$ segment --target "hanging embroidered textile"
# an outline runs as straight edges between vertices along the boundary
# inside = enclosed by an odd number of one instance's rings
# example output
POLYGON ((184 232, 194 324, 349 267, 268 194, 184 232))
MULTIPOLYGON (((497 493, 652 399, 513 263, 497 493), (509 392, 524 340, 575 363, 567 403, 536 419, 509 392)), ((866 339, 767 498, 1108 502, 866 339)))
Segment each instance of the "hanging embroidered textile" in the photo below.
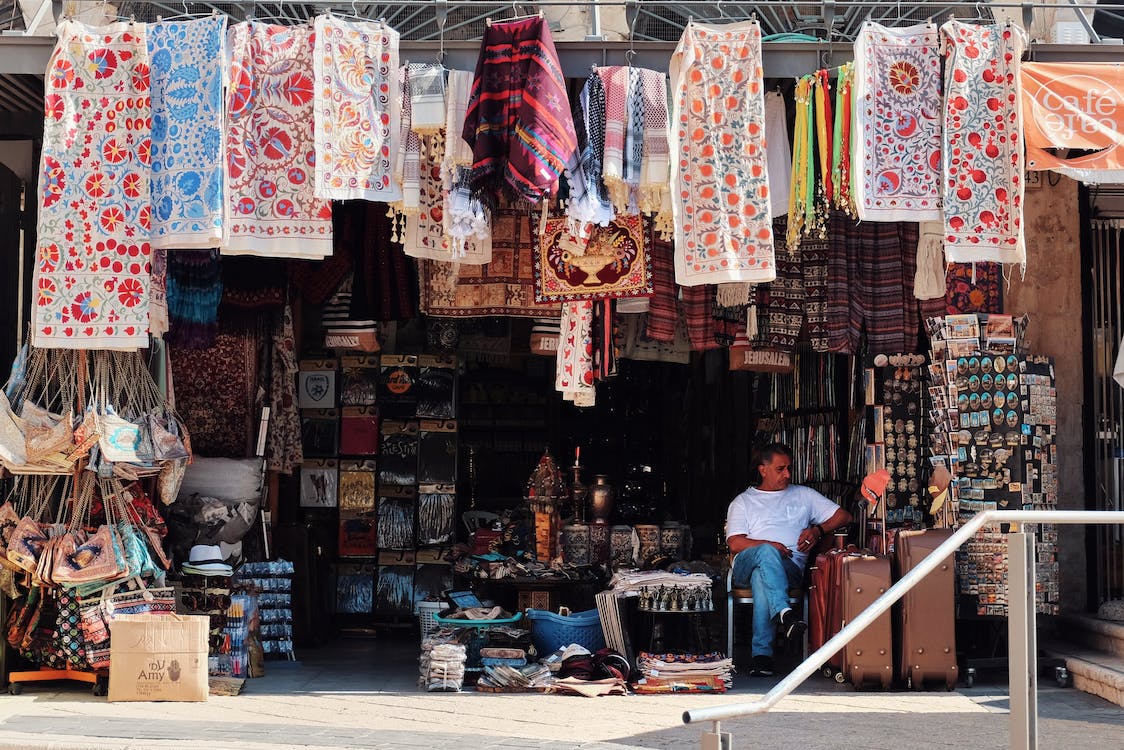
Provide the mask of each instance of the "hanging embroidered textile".
POLYGON ((1020 61, 1027 42, 1026 32, 1012 24, 974 25, 949 20, 940 29, 945 58, 945 108, 943 138, 943 197, 946 261, 951 262, 988 261, 1025 264, 1026 258, 1023 218, 1023 167, 1022 120, 1016 93, 1020 61))
POLYGON ((474 159, 470 185, 473 194, 490 196, 493 202, 506 182, 518 195, 535 203, 555 193, 563 170, 577 162, 577 145, 564 78, 550 31, 544 18, 535 17, 491 24, 485 31, 463 130, 463 138, 473 149, 474 159))
POLYGON ((672 153, 680 156, 672 161, 672 185, 675 222, 676 282, 685 286, 743 281, 753 283, 771 281, 775 276, 766 156, 763 142, 764 120, 760 27, 757 21, 724 25, 699 24, 692 21, 686 27, 670 63, 673 92, 672 153))
POLYGON ((888 28, 868 20, 863 25, 855 45, 854 102, 855 130, 852 171, 855 181, 858 218, 881 221, 924 221, 941 218, 941 101, 939 39, 936 25, 928 23, 899 28, 888 28))
POLYGON ((1124 150, 1119 147, 1124 141, 1124 71, 1119 63, 1030 63, 1022 63, 1019 76, 1026 141, 1028 169, 1049 169, 1087 183, 1124 183, 1124 150), (1054 148, 1088 150, 1097 152, 1071 158, 1062 158, 1047 151, 1054 148))
POLYGON ((271 335, 270 399, 271 405, 270 422, 266 447, 266 470, 289 474, 303 462, 303 446, 301 436, 300 414, 296 389, 299 366, 297 359, 291 307, 287 303, 274 323, 271 335))
POLYGON ((421 310, 427 315, 442 317, 505 316, 546 318, 560 315, 560 304, 536 304, 534 292, 534 271, 538 217, 531 218, 525 213, 503 211, 495 213, 492 240, 492 261, 485 265, 474 265, 426 261, 419 261, 420 275, 421 310))
POLYGON ((310 25, 284 26, 247 22, 234 25, 227 34, 232 57, 228 103, 226 180, 228 188, 229 227, 222 249, 223 254, 306 259, 326 258, 332 251, 331 202, 314 196, 316 154, 311 124, 315 117, 313 82, 313 31, 310 25))
POLYGON ((401 187, 392 177, 392 160, 398 150, 398 124, 401 116, 397 88, 399 61, 399 33, 383 22, 351 22, 325 13, 315 18, 314 76, 315 196, 324 199, 360 199, 389 202, 401 199, 401 187))
POLYGON ((149 326, 150 247, 148 237, 151 224, 149 178, 150 142, 149 67, 144 24, 117 23, 95 28, 69 19, 58 26, 58 39, 47 68, 43 146, 39 174, 39 202, 32 333, 33 347, 129 350, 147 346, 149 326))
POLYGON ((152 134, 151 194, 152 212, 151 244, 153 248, 206 248, 218 246, 222 239, 224 205, 223 170, 221 161, 224 118, 222 94, 226 15, 183 21, 164 21, 149 25, 147 41, 151 67, 152 134))
POLYGON ((556 389, 562 393, 562 398, 580 407, 594 406, 595 402, 593 343, 594 301, 579 301, 562 304, 561 330, 557 354, 556 389))
POLYGON ((586 244, 571 231, 567 218, 549 218, 539 240, 535 268, 535 301, 540 303, 645 296, 652 294, 651 269, 647 245, 651 225, 638 215, 620 215, 606 227, 594 227, 586 244))
POLYGON ((944 314, 993 313, 1001 313, 1002 267, 997 263, 956 264, 949 264, 946 271, 947 289, 944 314))

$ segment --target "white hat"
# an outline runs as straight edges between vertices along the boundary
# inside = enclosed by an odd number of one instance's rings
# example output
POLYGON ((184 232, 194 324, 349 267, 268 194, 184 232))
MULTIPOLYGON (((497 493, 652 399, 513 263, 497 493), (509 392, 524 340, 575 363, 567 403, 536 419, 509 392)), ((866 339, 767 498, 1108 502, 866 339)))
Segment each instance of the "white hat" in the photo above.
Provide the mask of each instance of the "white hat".
POLYGON ((225 563, 220 547, 216 545, 195 545, 190 549, 188 562, 184 564, 183 568, 185 572, 200 574, 229 575, 233 572, 231 566, 225 563))

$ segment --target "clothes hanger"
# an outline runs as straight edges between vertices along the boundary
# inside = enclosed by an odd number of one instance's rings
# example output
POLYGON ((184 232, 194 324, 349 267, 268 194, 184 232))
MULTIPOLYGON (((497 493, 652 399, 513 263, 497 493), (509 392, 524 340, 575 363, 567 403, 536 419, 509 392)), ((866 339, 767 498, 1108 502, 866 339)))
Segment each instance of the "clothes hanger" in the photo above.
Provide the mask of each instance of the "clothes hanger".
MULTIPOLYGON (((504 23, 537 17, 542 19, 543 13, 541 9, 534 13, 528 14, 519 14, 518 3, 513 1, 512 4, 512 10, 514 15, 511 18, 501 19, 496 23, 504 23)), ((493 19, 490 16, 486 18, 486 26, 491 27, 493 23, 493 19)))
POLYGON ((445 41, 445 31, 448 15, 448 4, 447 0, 435 0, 436 10, 436 15, 435 19, 439 32, 437 58, 437 63, 443 67, 445 63, 446 53, 444 45, 445 41))
POLYGON ((218 9, 214 8, 207 12, 191 12, 188 8, 187 0, 182 0, 183 13, 170 16, 166 18, 157 14, 157 22, 184 20, 188 20, 200 18, 215 17, 219 15, 218 9))

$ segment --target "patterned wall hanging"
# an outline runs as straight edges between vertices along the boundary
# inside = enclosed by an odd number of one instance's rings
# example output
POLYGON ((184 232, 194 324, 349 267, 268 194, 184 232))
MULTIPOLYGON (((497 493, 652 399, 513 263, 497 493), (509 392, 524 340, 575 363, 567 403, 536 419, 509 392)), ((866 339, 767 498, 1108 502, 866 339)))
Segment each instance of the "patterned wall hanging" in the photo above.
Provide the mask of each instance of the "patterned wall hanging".
POLYGON ((229 34, 232 61, 228 94, 227 152, 226 173, 230 219, 223 253, 304 259, 324 258, 332 255, 332 203, 314 196, 315 149, 311 124, 314 119, 313 63, 313 31, 311 26, 285 26, 248 22, 234 25, 229 34))
POLYGON ((675 220, 675 260, 676 282, 683 286, 737 282, 770 282, 775 276, 767 167, 763 138, 765 129, 760 26, 756 21, 721 25, 700 24, 692 21, 686 27, 670 62, 674 111, 670 127, 672 200, 675 220))
POLYGON ((421 308, 427 315, 449 317, 504 316, 546 318, 561 315, 560 304, 539 304, 535 302, 534 289, 535 239, 537 227, 526 213, 498 212, 493 214, 492 259, 488 264, 478 266, 425 261, 419 263, 421 271, 421 308))
POLYGON ((1028 41, 1024 30, 1011 24, 978 25, 949 21, 940 28, 945 55, 945 110, 943 144, 944 209, 946 261, 966 263, 984 261, 1025 264, 1026 256, 1023 217, 1024 168, 1021 111, 1017 96, 1020 59, 1028 41))
POLYGON ((222 93, 227 16, 217 15, 208 18, 161 22, 149 25, 147 42, 151 60, 152 156, 151 198, 153 211, 151 241, 153 248, 212 248, 220 245, 223 229, 224 193, 223 170, 221 159, 224 117, 222 93))
POLYGON ((537 262, 535 266, 535 301, 541 303, 643 296, 652 295, 651 266, 647 240, 649 233, 647 223, 638 215, 619 215, 605 227, 592 226, 588 243, 583 243, 570 229, 570 220, 566 218, 549 218, 539 242, 537 262))
POLYGON ((940 119, 941 93, 937 26, 929 23, 893 29, 868 21, 863 25, 855 45, 854 87, 856 126, 853 177, 857 186, 856 206, 859 219, 924 221, 940 219, 941 124, 940 119))
POLYGON ((386 202, 401 200, 401 185, 392 178, 392 162, 398 150, 399 99, 394 90, 399 66, 399 33, 383 22, 357 22, 324 14, 316 17, 313 59, 314 72, 315 196, 327 199, 361 199, 386 202))
POLYGON ((151 152, 150 128, 149 67, 144 24, 117 23, 95 28, 73 21, 63 21, 57 28, 58 40, 47 69, 43 145, 39 174, 39 203, 32 334, 32 345, 43 348, 130 349, 147 346, 149 323, 150 246, 148 240, 151 217, 148 176, 151 152))

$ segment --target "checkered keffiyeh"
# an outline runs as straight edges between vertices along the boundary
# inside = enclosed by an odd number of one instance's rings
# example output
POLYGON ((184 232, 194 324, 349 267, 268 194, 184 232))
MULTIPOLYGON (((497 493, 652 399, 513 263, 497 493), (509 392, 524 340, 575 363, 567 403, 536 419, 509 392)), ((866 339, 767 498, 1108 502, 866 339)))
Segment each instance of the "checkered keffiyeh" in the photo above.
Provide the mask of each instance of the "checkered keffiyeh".
POLYGON ((604 227, 614 219, 615 213, 601 178, 601 156, 604 146, 604 96, 599 76, 594 72, 588 79, 579 96, 574 113, 575 128, 580 150, 580 159, 568 173, 570 195, 566 207, 567 216, 573 221, 582 224, 596 224, 604 227))
POLYGON ((646 213, 665 213, 670 222, 670 195, 669 191, 670 167, 670 153, 667 136, 668 118, 668 90, 666 74, 651 69, 641 69, 644 123, 643 128, 643 159, 640 180, 640 210, 646 213))
POLYGON ((615 208, 619 213, 627 213, 627 191, 624 187, 624 152, 626 144, 628 81, 628 68, 617 66, 597 68, 605 96, 605 122, 602 178, 615 208))

